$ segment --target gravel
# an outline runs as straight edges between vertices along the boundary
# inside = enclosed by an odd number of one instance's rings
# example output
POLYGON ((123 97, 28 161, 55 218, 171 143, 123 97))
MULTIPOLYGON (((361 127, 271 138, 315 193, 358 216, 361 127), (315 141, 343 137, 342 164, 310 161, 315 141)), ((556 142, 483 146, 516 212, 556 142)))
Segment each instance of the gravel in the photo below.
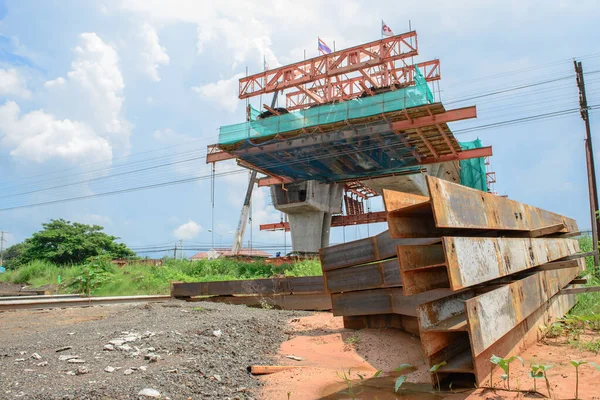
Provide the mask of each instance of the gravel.
POLYGON ((0 313, 0 399, 137 399, 155 397, 159 394, 161 399, 255 399, 261 382, 247 372, 247 367, 254 364, 269 365, 281 342, 287 340, 286 325, 288 319, 309 313, 259 309, 208 302, 188 303, 173 301, 164 303, 116 305, 73 309, 59 309, 40 311, 28 310, 0 313))

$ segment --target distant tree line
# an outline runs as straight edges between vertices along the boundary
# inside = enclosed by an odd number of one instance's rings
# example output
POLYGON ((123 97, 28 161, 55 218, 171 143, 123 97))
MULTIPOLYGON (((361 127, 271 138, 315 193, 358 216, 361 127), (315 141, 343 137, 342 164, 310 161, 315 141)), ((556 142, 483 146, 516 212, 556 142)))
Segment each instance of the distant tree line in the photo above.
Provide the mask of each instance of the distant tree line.
POLYGON ((121 258, 136 257, 135 253, 124 244, 116 242, 119 238, 105 233, 103 227, 98 225, 90 225, 67 221, 63 219, 58 219, 42 224, 43 229, 21 243, 8 247, 4 253, 4 263, 6 268, 16 268, 34 260, 43 260, 62 265, 77 264, 85 262, 89 257, 101 255, 108 255, 113 258, 121 258))

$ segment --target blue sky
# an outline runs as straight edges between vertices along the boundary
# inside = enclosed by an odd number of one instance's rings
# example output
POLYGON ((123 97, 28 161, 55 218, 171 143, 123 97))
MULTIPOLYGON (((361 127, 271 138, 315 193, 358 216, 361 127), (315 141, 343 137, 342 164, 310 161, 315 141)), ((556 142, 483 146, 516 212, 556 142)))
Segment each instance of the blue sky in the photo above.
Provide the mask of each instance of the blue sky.
MULTIPOLYGON (((7 245, 23 240, 52 217, 99 224, 131 246, 170 246, 180 238, 191 246, 205 247, 212 240, 210 184, 210 170, 203 160, 207 145, 216 142, 219 126, 244 121, 244 103, 236 98, 237 79, 247 66, 250 72, 261 71, 264 56, 270 65, 281 65, 316 54, 317 35, 339 48, 378 39, 381 18, 397 33, 408 30, 408 19, 419 35, 419 61, 441 58, 441 97, 447 108, 477 105, 479 119, 451 124, 460 141, 481 138, 484 144, 494 146, 492 165, 497 174, 496 190, 514 199, 576 218, 582 230, 590 228, 583 143, 584 125, 577 113, 525 123, 459 133, 462 129, 578 107, 571 58, 580 57, 587 73, 589 105, 600 104, 600 57, 598 45, 600 5, 594 1, 477 1, 473 0, 413 2, 381 1, 241 1, 215 2, 184 0, 44 1, 0 1, 0 210, 0 229, 10 232, 7 245), (182 180, 191 182, 132 192, 128 188, 182 180), (61 203, 63 198, 92 196, 118 190, 116 194, 61 203), (548 83, 494 95, 489 93, 543 81, 548 83), (12 208, 51 200, 57 203, 36 207, 12 208)), ((215 219, 216 243, 231 244, 248 176, 230 163, 217 164, 215 219)), ((283 232, 258 232, 259 223, 277 222, 282 215, 272 208, 267 189, 260 189, 253 200, 253 242, 256 247, 284 243, 283 232)), ((332 243, 367 236, 367 226, 333 230, 332 243)), ((597 112, 591 112, 592 132, 600 130, 597 112)), ((370 235, 386 228, 381 224, 368 227, 370 235)))

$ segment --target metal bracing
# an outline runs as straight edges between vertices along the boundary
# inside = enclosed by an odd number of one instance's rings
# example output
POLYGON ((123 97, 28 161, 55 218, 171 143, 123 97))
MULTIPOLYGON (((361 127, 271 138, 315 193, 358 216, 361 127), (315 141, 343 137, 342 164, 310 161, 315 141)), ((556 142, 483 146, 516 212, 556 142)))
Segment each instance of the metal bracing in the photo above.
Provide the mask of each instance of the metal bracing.
MULTIPOLYGON (((332 78, 321 79, 306 85, 301 89, 286 93, 286 110, 291 111, 321 104, 324 102, 349 100, 366 94, 371 95, 378 93, 377 89, 382 88, 389 90, 394 90, 414 84, 415 70, 414 66, 397 66, 390 62, 389 68, 382 73, 379 67, 371 68, 371 73, 361 69, 358 76, 350 76, 346 74, 332 78)), ((438 59, 416 64, 427 82, 440 81, 440 64, 438 59)))
MULTIPOLYGON (((406 33, 363 44, 324 55, 241 78, 239 82, 239 98, 242 99, 292 88, 305 94, 315 102, 320 103, 331 101, 334 97, 334 84, 340 76, 347 76, 353 73, 374 78, 375 72, 380 75, 380 81, 386 86, 390 85, 399 73, 394 62, 418 55, 417 36, 415 31, 406 33), (306 84, 322 87, 320 96, 307 89, 306 84)), ((436 74, 433 69, 427 72, 432 76, 436 74)))

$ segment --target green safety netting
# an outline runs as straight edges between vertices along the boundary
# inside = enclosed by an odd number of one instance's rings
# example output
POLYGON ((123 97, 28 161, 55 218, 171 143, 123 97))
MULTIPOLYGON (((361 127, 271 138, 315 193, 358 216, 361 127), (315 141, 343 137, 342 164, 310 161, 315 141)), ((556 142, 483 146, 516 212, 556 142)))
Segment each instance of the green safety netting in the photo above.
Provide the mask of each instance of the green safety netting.
MULTIPOLYGON (((460 161, 460 179, 462 185, 486 192, 488 191, 486 175, 486 170, 485 161, 483 157, 479 158, 475 158, 460 161)), ((475 149, 483 147, 480 138, 469 142, 459 142, 459 144, 463 150, 475 149)))
POLYGON ((432 103, 434 99, 433 94, 420 70, 415 66, 415 85, 381 94, 359 98, 343 102, 318 106, 277 116, 273 116, 263 119, 256 119, 260 112, 252 107, 250 113, 250 121, 221 127, 219 135, 219 144, 233 144, 249 139, 270 137, 282 133, 320 125, 376 115, 387 112, 391 112, 432 103))

